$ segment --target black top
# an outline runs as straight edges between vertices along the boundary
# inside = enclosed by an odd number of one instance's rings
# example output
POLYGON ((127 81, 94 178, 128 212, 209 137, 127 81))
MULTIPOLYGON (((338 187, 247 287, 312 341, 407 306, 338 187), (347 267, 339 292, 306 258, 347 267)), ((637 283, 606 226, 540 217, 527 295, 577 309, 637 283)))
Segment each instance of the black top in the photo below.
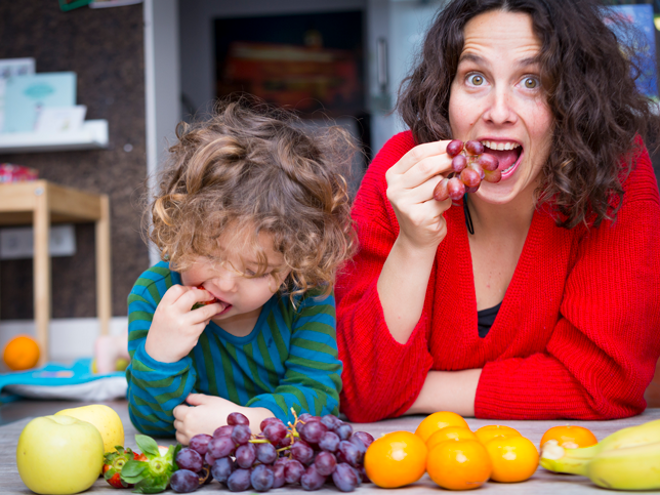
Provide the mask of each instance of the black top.
POLYGON ((502 303, 500 303, 493 307, 479 311, 478 312, 478 331, 479 337, 484 338, 488 333, 494 322, 502 303))

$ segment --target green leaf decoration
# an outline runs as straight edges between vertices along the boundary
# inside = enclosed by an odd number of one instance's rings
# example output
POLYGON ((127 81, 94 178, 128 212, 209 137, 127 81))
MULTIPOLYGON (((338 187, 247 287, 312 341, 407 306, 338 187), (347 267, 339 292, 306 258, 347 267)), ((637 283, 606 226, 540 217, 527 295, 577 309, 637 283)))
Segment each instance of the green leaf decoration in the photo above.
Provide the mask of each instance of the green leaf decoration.
POLYGON ((154 439, 148 436, 144 435, 136 434, 135 439, 137 445, 144 454, 152 457, 160 455, 158 445, 154 439))

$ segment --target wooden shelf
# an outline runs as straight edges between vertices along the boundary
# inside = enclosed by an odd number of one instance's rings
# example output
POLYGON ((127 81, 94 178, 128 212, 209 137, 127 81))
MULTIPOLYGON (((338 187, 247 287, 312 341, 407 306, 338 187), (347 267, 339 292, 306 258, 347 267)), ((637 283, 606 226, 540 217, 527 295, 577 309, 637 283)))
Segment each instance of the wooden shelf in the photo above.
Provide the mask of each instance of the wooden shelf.
POLYGON ((46 133, 8 133, 0 134, 0 154, 60 151, 103 149, 108 147, 108 122, 104 120, 89 120, 84 122, 83 128, 77 131, 46 133))

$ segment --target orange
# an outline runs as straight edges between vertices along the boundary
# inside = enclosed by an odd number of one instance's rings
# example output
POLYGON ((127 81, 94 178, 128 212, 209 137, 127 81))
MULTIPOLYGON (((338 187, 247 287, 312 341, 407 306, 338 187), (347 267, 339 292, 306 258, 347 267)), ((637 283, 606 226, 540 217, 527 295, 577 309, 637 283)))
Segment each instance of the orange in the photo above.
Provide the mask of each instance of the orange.
POLYGON ((490 477, 492 470, 492 462, 485 447, 478 441, 473 439, 461 439, 444 441, 435 446, 428 454, 426 469, 431 479, 442 488, 453 490, 464 490, 476 488, 484 484, 490 477))
POLYGON ((452 426, 461 426, 469 429, 467 422, 458 414, 448 411, 441 411, 430 414, 418 425, 415 434, 421 437, 424 442, 426 442, 430 436, 438 430, 445 427, 452 426))
POLYGON ((539 454, 534 444, 528 439, 522 436, 507 436, 494 438, 486 443, 485 447, 491 459, 493 467, 491 479, 500 482, 518 482, 526 480, 533 475, 538 466, 539 460, 539 454))
POLYGON ((469 439, 478 440, 475 434, 467 428, 458 426, 449 426, 438 430, 431 435, 426 442, 427 447, 430 452, 439 442, 450 440, 469 439))
POLYGON ((541 448, 548 440, 556 440, 561 447, 568 448, 576 448, 587 447, 599 443, 596 437, 589 429, 579 426, 564 425, 566 426, 556 426, 549 429, 545 432, 540 443, 541 448))
POLYGON ((397 431, 387 434, 375 440, 368 448, 364 457, 364 466, 367 475, 372 482, 382 488, 396 488, 413 483, 423 476, 426 466, 427 448, 424 442, 416 435, 407 431, 397 431))
POLYGON ((479 441, 483 444, 485 444, 489 441, 495 438, 501 437, 512 436, 520 436, 520 433, 518 431, 511 427, 503 425, 486 425, 476 430, 475 433, 479 441))
POLYGON ((38 344, 32 337, 25 335, 18 335, 9 341, 6 345, 3 352, 3 360, 5 364, 10 370, 17 371, 27 370, 36 366, 40 356, 40 352, 38 344))

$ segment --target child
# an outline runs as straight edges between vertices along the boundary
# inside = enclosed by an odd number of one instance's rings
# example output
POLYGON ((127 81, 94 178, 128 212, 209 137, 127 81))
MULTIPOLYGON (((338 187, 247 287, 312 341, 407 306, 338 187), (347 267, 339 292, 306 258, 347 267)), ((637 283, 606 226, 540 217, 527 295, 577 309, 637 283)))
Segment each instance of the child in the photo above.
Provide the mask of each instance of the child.
POLYGON ((342 130, 333 127, 323 139, 307 136, 294 116, 244 97, 238 101, 222 103, 216 115, 201 125, 178 127, 178 141, 171 149, 171 162, 161 178, 160 190, 151 206, 153 228, 150 237, 160 250, 163 261, 141 274, 129 296, 129 351, 132 359, 127 372, 130 419, 140 431, 154 435, 175 434, 178 442, 186 445, 194 434, 209 433, 225 423, 228 414, 237 410, 247 416, 254 430, 265 417, 275 416, 286 422, 294 420, 290 408, 315 415, 338 414, 341 365, 337 353, 333 283, 337 268, 351 256, 354 244, 346 182, 330 157, 337 145, 351 145, 342 130))

